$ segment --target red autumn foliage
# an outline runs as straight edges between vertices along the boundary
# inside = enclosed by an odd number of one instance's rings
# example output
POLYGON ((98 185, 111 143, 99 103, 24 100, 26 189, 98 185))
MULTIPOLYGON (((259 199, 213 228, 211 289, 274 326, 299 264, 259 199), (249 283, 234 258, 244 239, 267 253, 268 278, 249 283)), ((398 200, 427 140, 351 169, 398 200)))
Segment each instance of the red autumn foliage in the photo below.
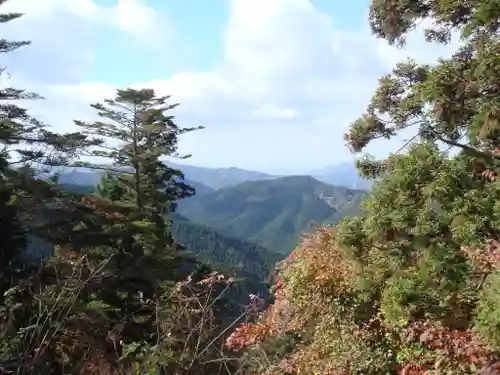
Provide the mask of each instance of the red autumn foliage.
MULTIPOLYGON (((498 173, 489 169, 485 169, 481 171, 480 172, 480 176, 485 179, 489 181, 495 181, 498 177, 498 173)), ((500 154, 500 148, 494 148, 492 151, 492 153, 496 155, 500 154)))
POLYGON ((266 324, 260 323, 256 323, 252 324, 243 324, 236 329, 226 341, 226 346, 234 350, 239 350, 263 341, 263 340, 267 338, 270 332, 269 328, 266 324))
MULTIPOLYGON (((402 347, 408 347, 412 345, 420 345, 428 351, 429 357, 414 357, 395 367, 400 375, 430 375, 445 362, 454 363, 461 368, 481 368, 477 375, 500 375, 500 363, 486 343, 469 328, 453 328, 430 321, 422 320, 407 323, 409 324, 396 334, 402 347)), ((332 249, 333 244, 331 240, 335 229, 323 229, 314 235, 304 237, 302 244, 289 255, 280 265, 281 272, 289 267, 298 267, 311 277, 304 276, 304 280, 311 280, 311 284, 305 288, 319 288, 316 290, 327 290, 331 287, 329 283, 333 280, 340 289, 348 287, 347 282, 354 271, 332 249)), ((271 290, 276 298, 275 303, 269 306, 256 323, 243 325, 237 329, 226 342, 226 346, 235 350, 240 350, 263 342, 270 337, 277 336, 285 332, 300 331, 307 322, 307 316, 297 317, 288 301, 290 288, 279 274, 275 274, 275 280, 271 290)), ((500 268, 500 242, 490 238, 483 247, 461 247, 464 254, 472 260, 478 272, 486 273, 500 268)), ((306 363, 319 363, 324 360, 319 353, 299 353, 282 360, 278 365, 280 370, 293 374, 312 374, 306 363)), ((390 332, 383 319, 374 317, 368 325, 361 325, 360 329, 390 332)), ((321 373, 332 375, 347 375, 347 373, 331 368, 326 361, 321 373)), ((321 315, 321 306, 314 305, 321 302, 320 297, 317 301, 311 301, 311 308, 321 315)), ((274 375, 272 371, 264 374, 274 375)))
POLYGON ((107 218, 113 218, 117 219, 124 218, 123 214, 114 210, 117 209, 106 204, 104 200, 96 196, 89 195, 85 195, 80 198, 80 203, 87 208, 92 210, 98 215, 103 216, 107 218))
POLYGON ((473 260, 478 271, 483 272, 490 272, 495 269, 500 269, 500 242, 495 239, 488 239, 485 244, 486 245, 481 247, 467 246, 463 246, 462 251, 472 260, 473 260))
POLYGON ((428 321, 413 322, 406 328, 401 336, 401 341, 406 344, 413 342, 421 344, 434 351, 439 351, 448 358, 453 358, 454 361, 478 365, 484 365, 489 359, 490 352, 486 344, 478 338, 469 330, 454 330, 447 327, 437 326, 428 321))

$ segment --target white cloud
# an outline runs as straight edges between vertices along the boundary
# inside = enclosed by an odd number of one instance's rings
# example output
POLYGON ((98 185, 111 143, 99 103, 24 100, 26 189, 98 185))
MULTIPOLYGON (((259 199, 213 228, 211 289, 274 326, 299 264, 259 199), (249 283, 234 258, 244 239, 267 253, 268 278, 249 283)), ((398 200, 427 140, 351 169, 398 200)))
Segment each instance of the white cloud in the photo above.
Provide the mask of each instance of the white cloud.
MULTIPOLYGON (((162 34, 162 38, 168 37, 165 31, 172 32, 171 26, 164 19, 161 14, 141 0, 117 0, 116 4, 108 7, 99 5, 92 0, 9 0, 1 10, 7 12, 21 12, 27 14, 21 19, 31 25, 35 22, 40 22, 46 25, 50 24, 54 25, 62 23, 62 17, 74 17, 81 21, 88 22, 94 25, 101 25, 114 27, 143 42, 149 42, 152 37, 157 34, 162 34)), ((67 31, 65 37, 72 36, 67 31)))
POLYGON ((117 4, 112 8, 106 9, 107 17, 104 22, 108 22, 112 25, 136 38, 147 45, 154 46, 160 40, 164 43, 171 39, 173 31, 172 25, 165 21, 161 14, 145 4, 142 0, 118 0, 117 4))
MULTIPOLYGON (((229 18, 225 29, 223 62, 212 71, 196 72, 185 71, 147 82, 129 82, 134 87, 154 87, 159 95, 171 94, 173 100, 182 103, 176 112, 180 126, 206 125, 207 129, 187 135, 181 140, 181 150, 194 154, 192 163, 226 166, 233 165, 250 168, 272 169, 313 168, 350 159, 342 137, 349 123, 363 111, 380 75, 386 72, 397 62, 409 55, 425 62, 432 61, 439 55, 447 55, 451 49, 440 46, 431 47, 412 35, 405 50, 398 50, 371 36, 368 27, 356 32, 345 32, 335 25, 334 20, 321 13, 307 0, 231 0, 229 18)), ((36 111, 44 115, 59 107, 56 118, 50 120, 60 127, 74 118, 84 118, 92 113, 81 104, 88 101, 93 102, 114 94, 114 87, 108 82, 89 83, 61 82, 53 80, 52 85, 44 87, 48 101, 36 111)), ((144 12, 142 20, 159 16, 151 8, 136 8, 140 3, 136 0, 122 0, 113 8, 115 17, 107 18, 108 22, 124 32, 133 34, 133 30, 143 30, 133 35, 141 38, 152 34, 147 28, 155 23, 127 21, 130 16, 144 12)), ((74 12, 81 20, 94 19, 103 8, 97 6, 90 0, 72 0, 74 12)), ((383 149, 384 153, 399 146, 386 144, 383 149)), ((46 0, 60 6, 68 0, 46 0)))
POLYGON ((35 83, 53 84, 64 83, 78 83, 83 72, 90 67, 94 59, 92 47, 92 38, 98 38, 104 27, 117 29, 145 46, 151 45, 159 39, 166 40, 172 35, 172 28, 167 20, 141 0, 118 0, 114 6, 104 7, 91 0, 10 0, 2 6, 1 12, 20 12, 26 15, 2 27, 2 37, 12 40, 30 40, 33 44, 28 48, 23 48, 5 57, 2 61, 2 65, 7 65, 10 73, 17 79, 35 83))
POLYGON ((288 108, 282 108, 272 105, 263 104, 263 106, 253 111, 252 110, 252 114, 257 117, 261 118, 265 120, 291 120, 298 116, 298 111, 294 109, 288 108))

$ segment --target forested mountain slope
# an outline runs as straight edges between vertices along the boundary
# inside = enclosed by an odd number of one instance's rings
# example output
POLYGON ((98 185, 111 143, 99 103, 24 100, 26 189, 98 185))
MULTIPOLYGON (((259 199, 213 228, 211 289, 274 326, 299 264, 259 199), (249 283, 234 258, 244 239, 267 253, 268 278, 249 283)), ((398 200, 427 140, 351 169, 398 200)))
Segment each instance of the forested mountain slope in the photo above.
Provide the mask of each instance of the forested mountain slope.
POLYGON ((179 204, 178 212, 191 220, 217 229, 230 236, 258 242, 272 251, 283 253, 289 252, 297 242, 301 233, 316 223, 335 223, 347 214, 357 212, 359 203, 365 192, 342 187, 337 187, 323 183, 309 176, 290 176, 269 180, 244 182, 236 186, 219 190, 200 197, 194 197, 179 204))
MULTIPOLYGON (((175 213, 172 216, 172 233, 175 240, 186 247, 186 250, 194 255, 199 260, 216 268, 238 276, 248 278, 255 282, 263 282, 269 274, 281 257, 271 252, 262 246, 236 238, 224 235, 209 227, 192 222, 182 215, 175 213)), ((65 190, 84 195, 94 193, 95 186, 66 184, 61 184, 57 187, 61 190, 65 190)), ((48 250, 42 252, 46 254, 48 250)), ((33 253, 32 248, 29 252, 33 253)))
POLYGON ((282 257, 257 244, 226 236, 208 227, 194 223, 181 215, 174 214, 172 227, 173 235, 177 242, 181 243, 200 260, 228 273, 235 272, 240 276, 247 277, 257 281, 264 281, 276 264, 282 257))

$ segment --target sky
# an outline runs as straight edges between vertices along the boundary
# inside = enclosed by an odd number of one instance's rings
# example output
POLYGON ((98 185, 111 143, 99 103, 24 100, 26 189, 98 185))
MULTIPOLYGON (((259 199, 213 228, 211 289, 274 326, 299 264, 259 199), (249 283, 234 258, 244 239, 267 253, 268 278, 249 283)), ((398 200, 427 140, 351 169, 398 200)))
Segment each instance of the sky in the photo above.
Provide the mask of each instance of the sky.
MULTIPOLYGON (((205 129, 182 135, 179 145, 180 152, 194 155, 182 163, 212 167, 235 167, 277 173, 312 171, 323 167, 353 160, 356 156, 349 153, 343 138, 349 124, 362 114, 381 76, 389 72, 396 63, 409 57, 431 64, 440 56, 448 56, 456 47, 455 42, 448 46, 425 43, 421 28, 410 35, 405 49, 398 49, 371 35, 367 19, 370 0, 333 1, 329 0, 204 0, 193 1, 161 0, 8 0, 0 12, 21 11, 25 16, 2 27, 2 38, 33 41, 31 45, 1 57, 0 65, 7 66, 8 75, 2 75, 0 85, 32 90, 44 96, 44 100, 25 104, 33 114, 59 131, 75 130, 72 120, 93 120, 96 114, 88 105, 114 96, 117 88, 153 88, 158 95, 171 95, 171 103, 181 103, 174 111, 178 126, 185 127, 204 125, 205 129)), ((398 149, 405 139, 401 138, 375 144, 367 150, 378 157, 398 149)))

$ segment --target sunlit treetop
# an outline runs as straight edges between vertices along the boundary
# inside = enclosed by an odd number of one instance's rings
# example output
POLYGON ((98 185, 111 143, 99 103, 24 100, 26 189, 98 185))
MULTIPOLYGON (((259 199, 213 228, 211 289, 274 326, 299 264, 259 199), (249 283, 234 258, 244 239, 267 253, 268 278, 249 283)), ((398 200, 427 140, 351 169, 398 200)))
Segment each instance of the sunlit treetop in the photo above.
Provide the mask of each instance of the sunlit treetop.
MULTIPOLYGON (((352 152, 361 152, 372 141, 378 139, 390 139, 405 129, 414 129, 412 140, 426 140, 440 143, 465 152, 471 157, 480 158, 487 164, 497 160, 499 156, 490 151, 499 146, 500 124, 500 38, 499 31, 500 1, 462 1, 442 0, 436 1, 379 0, 373 1, 370 11, 370 22, 373 32, 393 44, 403 45, 407 34, 422 22, 427 26, 425 34, 428 42, 447 43, 454 32, 461 36, 461 47, 449 58, 439 60, 434 64, 419 64, 411 60, 401 62, 388 74, 379 79, 379 84, 364 114, 352 124, 345 138, 352 152)), ((377 168, 365 168, 368 175, 381 170, 386 166, 378 164, 377 168)))
POLYGON ((391 44, 404 44, 406 35, 425 19, 429 21, 431 25, 425 29, 426 39, 444 43, 449 42, 453 30, 460 32, 462 37, 466 38, 470 37, 476 38, 488 37, 497 33, 500 27, 499 16, 500 2, 496 0, 485 1, 471 0, 373 0, 370 9, 369 20, 372 31, 376 36, 386 39, 391 44))

